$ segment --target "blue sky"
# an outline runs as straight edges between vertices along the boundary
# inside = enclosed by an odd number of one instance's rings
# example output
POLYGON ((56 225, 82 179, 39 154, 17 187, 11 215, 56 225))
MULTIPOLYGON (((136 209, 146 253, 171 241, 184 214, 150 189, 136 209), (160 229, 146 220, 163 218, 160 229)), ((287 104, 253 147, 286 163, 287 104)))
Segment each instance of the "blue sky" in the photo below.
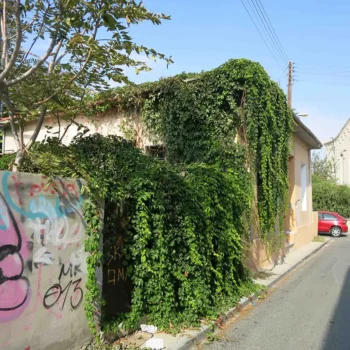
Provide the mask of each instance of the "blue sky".
MULTIPOLYGON (((349 117, 350 85, 350 28, 349 24, 350 2, 343 0, 339 0, 336 5, 332 1, 298 0, 291 1, 261 0, 288 57, 295 63, 295 79, 293 93, 293 107, 310 115, 302 121, 323 141, 336 135, 349 117)), ((260 62, 274 80, 280 80, 282 88, 286 91, 286 75, 276 62, 259 35, 240 0, 220 0, 216 1, 202 0, 144 0, 145 6, 155 12, 161 12, 171 15, 172 19, 159 26, 143 23, 131 29, 131 34, 137 42, 173 57, 174 63, 167 69, 165 63, 159 62, 152 64, 153 70, 137 76, 128 70, 129 77, 136 82, 152 81, 162 77, 174 75, 183 71, 190 72, 213 69, 231 58, 246 58, 260 62)))

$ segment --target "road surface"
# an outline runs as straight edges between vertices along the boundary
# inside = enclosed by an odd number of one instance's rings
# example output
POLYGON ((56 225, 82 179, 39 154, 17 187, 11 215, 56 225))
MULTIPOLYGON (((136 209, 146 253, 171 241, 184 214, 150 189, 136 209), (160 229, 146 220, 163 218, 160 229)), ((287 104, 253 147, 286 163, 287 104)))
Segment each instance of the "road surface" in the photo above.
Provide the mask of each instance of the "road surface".
POLYGON ((218 336, 219 339, 209 344, 204 344, 200 347, 205 350, 222 350, 226 349, 249 350, 328 350, 332 349, 343 350, 350 350, 350 237, 339 237, 332 240, 298 269, 282 281, 269 293, 267 298, 235 320, 218 336))

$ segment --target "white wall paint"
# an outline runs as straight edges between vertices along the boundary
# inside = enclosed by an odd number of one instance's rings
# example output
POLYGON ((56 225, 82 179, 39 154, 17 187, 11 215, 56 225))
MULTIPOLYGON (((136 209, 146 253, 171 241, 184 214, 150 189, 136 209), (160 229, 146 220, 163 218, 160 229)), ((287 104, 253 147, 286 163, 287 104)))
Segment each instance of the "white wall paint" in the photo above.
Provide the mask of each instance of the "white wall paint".
MULTIPOLYGON (((119 114, 113 111, 111 111, 93 118, 92 119, 82 116, 77 117, 75 120, 76 123, 84 125, 90 130, 87 134, 88 135, 99 133, 105 136, 110 135, 124 136, 125 127, 130 127, 130 126, 134 129, 136 133, 140 133, 140 125, 138 117, 128 114, 119 114), (128 121, 127 126, 126 125, 126 121, 128 121)), ((42 141, 46 138, 52 136, 62 136, 70 122, 66 120, 61 120, 59 124, 55 118, 47 118, 44 123, 41 131, 38 136, 37 141, 42 141)), ((4 130, 3 147, 3 152, 8 153, 15 152, 16 148, 13 135, 10 128, 6 127, 4 130)), ((62 141, 67 146, 78 132, 78 126, 73 123, 68 129, 62 141)), ((26 124, 24 134, 24 139, 26 143, 32 135, 35 128, 36 122, 34 121, 26 124)), ((143 146, 147 146, 152 145, 152 142, 143 134, 139 135, 142 140, 143 146)))
POLYGON ((337 137, 332 141, 326 144, 325 144, 327 159, 334 164, 335 176, 338 184, 343 184, 350 185, 350 119, 345 125, 337 137))

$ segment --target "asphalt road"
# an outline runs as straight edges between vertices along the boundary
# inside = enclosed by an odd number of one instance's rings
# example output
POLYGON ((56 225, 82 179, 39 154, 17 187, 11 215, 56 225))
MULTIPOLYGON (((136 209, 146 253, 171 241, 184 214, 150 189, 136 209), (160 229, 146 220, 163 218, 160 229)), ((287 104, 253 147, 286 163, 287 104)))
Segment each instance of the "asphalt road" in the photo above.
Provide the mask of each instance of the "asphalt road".
POLYGON ((282 281, 269 293, 267 298, 235 320, 219 335, 219 339, 209 344, 204 344, 201 348, 207 350, 225 349, 250 350, 302 350, 306 349, 327 350, 331 349, 344 350, 350 350, 350 237, 339 237, 332 240, 298 269, 282 281))

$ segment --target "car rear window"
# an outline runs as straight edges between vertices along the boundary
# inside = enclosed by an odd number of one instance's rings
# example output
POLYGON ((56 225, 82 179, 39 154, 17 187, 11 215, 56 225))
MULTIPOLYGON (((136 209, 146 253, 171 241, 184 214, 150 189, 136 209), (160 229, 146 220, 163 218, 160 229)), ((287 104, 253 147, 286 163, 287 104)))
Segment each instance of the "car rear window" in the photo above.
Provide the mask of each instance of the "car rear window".
POLYGON ((325 213, 321 215, 323 216, 323 220, 340 220, 335 216, 331 214, 325 213))

